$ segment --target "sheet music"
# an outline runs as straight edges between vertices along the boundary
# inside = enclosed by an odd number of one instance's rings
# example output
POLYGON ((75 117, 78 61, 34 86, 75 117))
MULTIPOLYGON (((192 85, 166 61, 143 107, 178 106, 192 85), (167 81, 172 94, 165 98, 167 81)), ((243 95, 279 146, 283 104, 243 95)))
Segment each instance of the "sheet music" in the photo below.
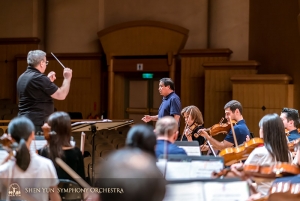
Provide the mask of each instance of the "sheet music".
POLYGON ((212 178, 212 175, 211 177, 213 171, 219 172, 223 167, 224 166, 222 161, 199 161, 193 160, 195 161, 168 161, 167 164, 167 168, 163 169, 165 166, 165 162, 157 162, 157 165, 164 175, 164 171, 166 170, 165 176, 166 180, 187 179, 208 178, 212 178))
POLYGON ((221 182, 215 181, 190 181, 192 182, 186 181, 188 182, 183 182, 167 184, 166 190, 166 194, 163 201, 244 201, 248 199, 250 195, 249 187, 246 181, 225 181, 221 182))
POLYGON ((218 172, 223 169, 224 166, 222 162, 220 161, 193 161, 191 162, 190 173, 190 178, 212 178, 212 176, 211 176, 213 171, 218 172))
POLYGON ((182 183, 167 185, 166 190, 166 194, 163 200, 164 201, 204 201, 202 189, 204 188, 202 186, 203 184, 199 182, 193 182, 191 183, 182 183))
POLYGON ((184 149, 186 152, 188 156, 201 156, 200 147, 198 146, 179 146, 179 147, 184 149))
POLYGON ((190 177, 190 173, 189 175, 191 162, 178 162, 168 161, 167 164, 166 174, 165 178, 168 180, 179 179, 189 179, 190 177))
POLYGON ((250 194, 249 188, 247 182, 245 181, 237 181, 233 182, 208 182, 204 183, 203 188, 205 198, 203 198, 207 201, 226 201, 230 200, 239 201, 244 201, 248 199, 250 194))

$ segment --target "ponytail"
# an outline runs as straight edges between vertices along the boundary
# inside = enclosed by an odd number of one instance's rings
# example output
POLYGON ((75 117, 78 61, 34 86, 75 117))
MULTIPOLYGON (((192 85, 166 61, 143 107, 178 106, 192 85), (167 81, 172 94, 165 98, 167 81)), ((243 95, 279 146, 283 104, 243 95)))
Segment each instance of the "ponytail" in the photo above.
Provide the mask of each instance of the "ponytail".
POLYGON ((24 171, 26 171, 29 166, 30 162, 30 155, 29 150, 24 139, 21 139, 19 143, 19 145, 16 154, 16 163, 19 167, 21 169, 24 171))

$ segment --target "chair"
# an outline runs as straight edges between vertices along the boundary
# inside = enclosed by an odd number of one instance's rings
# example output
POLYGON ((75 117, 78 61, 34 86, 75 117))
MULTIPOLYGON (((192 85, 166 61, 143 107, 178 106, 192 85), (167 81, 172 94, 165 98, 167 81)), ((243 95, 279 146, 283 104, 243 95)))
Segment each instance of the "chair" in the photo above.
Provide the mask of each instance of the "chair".
POLYGON ((59 188, 69 189, 74 188, 74 190, 69 193, 68 192, 60 191, 59 193, 61 197, 62 201, 79 201, 83 200, 83 193, 80 193, 75 190, 77 188, 81 188, 81 186, 75 182, 67 179, 59 179, 58 189, 59 188))
POLYGON ((125 139, 123 138, 116 138, 114 139, 113 140, 113 145, 117 150, 118 144, 124 143, 123 144, 125 143, 125 139))
POLYGON ((113 149, 104 149, 106 150, 102 150, 102 152, 100 154, 102 158, 106 158, 110 153, 114 151, 113 149))
POLYGON ((120 143, 117 145, 117 149, 121 149, 121 148, 125 147, 125 143, 120 143))

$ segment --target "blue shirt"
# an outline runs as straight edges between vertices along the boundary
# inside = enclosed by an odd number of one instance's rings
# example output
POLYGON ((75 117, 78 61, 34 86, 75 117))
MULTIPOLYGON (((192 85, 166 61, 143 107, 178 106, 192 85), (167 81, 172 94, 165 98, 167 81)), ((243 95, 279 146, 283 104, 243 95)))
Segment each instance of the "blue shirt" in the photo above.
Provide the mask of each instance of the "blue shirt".
POLYGON ((288 140, 291 141, 296 140, 296 139, 300 138, 300 134, 299 134, 297 129, 294 130, 289 132, 288 140))
POLYGON ((179 96, 176 95, 175 92, 171 92, 168 96, 164 97, 163 98, 162 102, 159 108, 158 115, 158 119, 159 119, 165 116, 169 116, 180 115, 181 113, 181 104, 179 96))
MULTIPOLYGON (((250 132, 244 120, 240 120, 234 127, 234 129, 238 145, 243 144, 246 140, 246 136, 249 135, 250 137, 250 132)), ((230 131, 226 136, 224 140, 225 140, 231 143, 235 144, 234 142, 234 138, 232 132, 232 130, 230 130, 230 131)))
POLYGON ((187 154, 184 149, 181 148, 177 146, 177 145, 165 140, 157 140, 156 149, 156 157, 159 158, 159 156, 164 154, 165 147, 164 149, 165 142, 167 146, 167 153, 168 155, 173 154, 187 155, 187 154))

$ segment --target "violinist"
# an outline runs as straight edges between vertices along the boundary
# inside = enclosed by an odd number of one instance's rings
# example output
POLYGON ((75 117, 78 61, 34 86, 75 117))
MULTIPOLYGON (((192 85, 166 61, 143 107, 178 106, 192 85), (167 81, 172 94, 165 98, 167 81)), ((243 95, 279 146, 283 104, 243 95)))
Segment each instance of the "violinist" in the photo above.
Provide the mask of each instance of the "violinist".
POLYGON ((288 132, 288 140, 291 141, 295 140, 299 138, 300 138, 300 134, 298 132, 297 128, 299 124, 299 117, 298 110, 290 108, 283 108, 281 114, 280 113, 280 117, 282 120, 285 128, 288 132))
MULTIPOLYGON (((238 145, 242 144, 246 141, 247 137, 247 136, 251 136, 248 128, 243 118, 242 113, 243 108, 242 107, 241 103, 235 100, 230 100, 224 107, 225 113, 225 117, 230 124, 230 119, 235 121, 237 122, 235 126, 234 125, 234 129, 236 136, 238 145)), ((200 134, 210 142, 214 148, 215 149, 220 150, 234 146, 234 139, 233 134, 231 128, 229 132, 226 136, 225 138, 221 143, 210 136, 208 134, 204 129, 200 134)), ((202 151, 208 150, 207 146, 203 146, 201 147, 202 151)))
MULTIPOLYGON (((253 164, 257 165, 258 164, 262 166, 265 165, 271 165, 277 162, 286 162, 291 163, 292 159, 291 154, 288 149, 286 137, 283 122, 277 114, 267 114, 260 120, 259 124, 260 132, 259 130, 260 137, 264 139, 264 146, 258 147, 252 151, 247 159, 244 164, 246 165, 253 164)), ((257 192, 264 196, 268 193, 268 191, 271 186, 274 179, 269 179, 253 178, 257 185, 257 192)), ((241 177, 241 172, 236 170, 239 169, 244 165, 241 163, 231 165, 232 172, 241 177)))
POLYGON ((9 123, 8 128, 8 132, 12 139, 19 144, 15 156, 12 156, 7 162, 0 166, 0 178, 1 200, 7 200, 6 193, 11 190, 11 184, 16 183, 19 185, 20 197, 16 197, 20 200, 25 200, 24 197, 29 195, 33 198, 29 200, 49 200, 49 196, 51 200, 60 201, 61 199, 58 193, 57 188, 57 184, 59 183, 55 169, 53 164, 51 160, 45 158, 40 156, 33 151, 29 151, 31 142, 35 139, 34 130, 34 125, 28 118, 24 117, 16 117, 9 123), (54 189, 54 192, 44 193, 43 192, 39 193, 35 192, 35 193, 25 192, 25 188, 48 188, 54 189))
POLYGON ((182 109, 181 113, 185 120, 186 127, 181 137, 181 140, 184 141, 198 141, 199 143, 199 145, 202 145, 204 143, 205 139, 200 135, 196 132, 200 129, 203 129, 203 117, 201 112, 196 106, 192 105, 190 106, 188 106, 182 109))
POLYGON ((78 174, 83 179, 85 179, 84 166, 82 153, 78 147, 74 147, 70 144, 71 136, 71 121, 70 117, 67 113, 63 112, 55 112, 50 115, 48 120, 48 124, 51 128, 51 131, 53 131, 56 133, 49 136, 48 145, 40 150, 39 149, 39 154, 47 158, 51 159, 55 166, 57 173, 59 179, 64 179, 75 180, 60 167, 55 163, 55 158, 60 158, 78 174))

